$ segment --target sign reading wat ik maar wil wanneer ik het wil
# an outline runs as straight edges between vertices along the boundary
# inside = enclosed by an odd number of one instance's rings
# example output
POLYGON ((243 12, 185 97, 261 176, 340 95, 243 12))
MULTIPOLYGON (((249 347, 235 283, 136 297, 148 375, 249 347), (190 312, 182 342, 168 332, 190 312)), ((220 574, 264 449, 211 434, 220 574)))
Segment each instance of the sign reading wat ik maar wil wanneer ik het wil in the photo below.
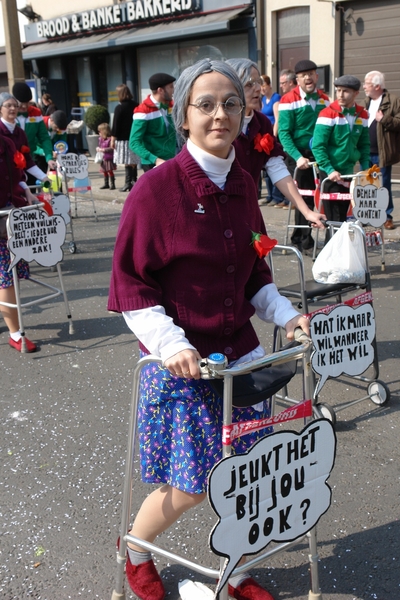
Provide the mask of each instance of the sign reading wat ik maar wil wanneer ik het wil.
POLYGON ((119 4, 115 4, 95 9, 58 17, 50 20, 36 22, 32 24, 36 29, 33 36, 37 38, 51 38, 107 28, 115 26, 130 25, 136 22, 150 22, 154 19, 172 17, 200 10, 200 0, 137 0, 119 4))

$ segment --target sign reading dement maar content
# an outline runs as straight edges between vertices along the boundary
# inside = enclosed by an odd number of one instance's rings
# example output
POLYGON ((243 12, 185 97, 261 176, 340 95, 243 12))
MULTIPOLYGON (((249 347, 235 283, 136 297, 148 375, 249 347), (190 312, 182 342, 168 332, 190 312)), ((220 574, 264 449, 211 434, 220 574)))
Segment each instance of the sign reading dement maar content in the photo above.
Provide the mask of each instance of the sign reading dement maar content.
POLYGON ((210 536, 210 546, 215 553, 226 558, 225 567, 215 594, 223 587, 242 556, 258 553, 272 541, 279 542, 292 541, 308 532, 328 509, 331 501, 331 490, 326 482, 333 467, 336 447, 336 437, 331 423, 323 418, 312 422, 300 432, 284 431, 267 436, 255 444, 246 454, 230 456, 221 460, 212 470, 209 482, 209 500, 219 519, 210 536))

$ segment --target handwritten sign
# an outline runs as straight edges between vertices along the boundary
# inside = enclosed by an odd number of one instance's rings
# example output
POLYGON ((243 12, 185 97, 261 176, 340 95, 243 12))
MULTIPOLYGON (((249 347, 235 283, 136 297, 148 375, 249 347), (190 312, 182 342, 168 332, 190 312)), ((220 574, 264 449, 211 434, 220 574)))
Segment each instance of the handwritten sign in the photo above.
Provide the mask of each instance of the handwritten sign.
POLYGON ((62 216, 66 224, 70 223, 71 219, 70 214, 70 201, 68 197, 62 194, 52 197, 52 204, 53 214, 62 216))
POLYGON ((55 215, 50 216, 43 210, 39 208, 35 208, 28 211, 17 209, 10 211, 8 222, 9 235, 8 246, 12 259, 9 269, 10 270, 16 265, 19 260, 23 259, 29 262, 34 260, 40 265, 49 267, 61 262, 63 255, 62 246, 65 240, 66 228, 65 222, 61 216, 55 215))
POLYGON ((65 154, 58 154, 57 161, 68 178, 84 179, 84 178, 88 177, 88 160, 86 156, 82 154, 78 155, 73 153, 69 153, 65 154))
POLYGON ((223 587, 243 555, 258 553, 272 541, 281 542, 294 540, 309 531, 329 508, 331 500, 331 489, 326 483, 334 463, 336 444, 335 434, 331 423, 323 418, 312 422, 300 432, 285 431, 272 434, 257 442, 247 453, 222 459, 211 471, 208 492, 211 505, 219 519, 210 536, 210 545, 214 553, 227 558, 215 595, 223 587))
POLYGON ((337 377, 344 373, 352 376, 361 374, 371 365, 374 359, 374 350, 372 343, 375 336, 375 321, 373 307, 368 303, 355 308, 348 306, 339 306, 327 314, 315 313, 310 322, 310 330, 315 349, 311 358, 313 370, 321 376, 316 392, 320 392, 328 377, 337 377))
POLYGON ((365 185, 367 186, 356 185, 353 189, 353 216, 364 224, 369 224, 374 227, 379 227, 387 220, 386 211, 389 200, 389 194, 387 189, 382 187, 379 188, 374 185, 365 185))

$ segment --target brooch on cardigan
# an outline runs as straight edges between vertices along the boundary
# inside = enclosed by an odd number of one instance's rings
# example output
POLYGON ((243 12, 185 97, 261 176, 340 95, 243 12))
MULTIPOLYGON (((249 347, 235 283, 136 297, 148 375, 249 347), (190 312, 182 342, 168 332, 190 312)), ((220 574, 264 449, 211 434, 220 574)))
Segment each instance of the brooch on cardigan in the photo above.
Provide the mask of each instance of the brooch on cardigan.
POLYGON ((278 243, 276 239, 271 239, 268 235, 264 234, 251 232, 252 234, 252 244, 259 258, 266 257, 270 252, 278 243))
POLYGON ((274 139, 272 135, 267 133, 262 136, 259 132, 254 139, 254 148, 260 152, 264 152, 269 155, 274 147, 274 139))

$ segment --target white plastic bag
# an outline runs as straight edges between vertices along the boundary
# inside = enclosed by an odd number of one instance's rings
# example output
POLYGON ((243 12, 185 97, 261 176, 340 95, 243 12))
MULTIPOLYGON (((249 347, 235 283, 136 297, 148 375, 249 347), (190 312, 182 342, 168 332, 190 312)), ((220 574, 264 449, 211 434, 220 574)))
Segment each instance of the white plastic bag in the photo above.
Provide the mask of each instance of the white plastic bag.
POLYGON ((351 223, 344 222, 340 228, 323 248, 315 261, 312 272, 315 282, 328 284, 345 283, 363 284, 365 281, 366 265, 362 234, 358 227, 354 227, 351 223))
POLYGON ((96 154, 94 160, 95 163, 101 163, 103 159, 103 153, 101 152, 96 152, 96 154))

